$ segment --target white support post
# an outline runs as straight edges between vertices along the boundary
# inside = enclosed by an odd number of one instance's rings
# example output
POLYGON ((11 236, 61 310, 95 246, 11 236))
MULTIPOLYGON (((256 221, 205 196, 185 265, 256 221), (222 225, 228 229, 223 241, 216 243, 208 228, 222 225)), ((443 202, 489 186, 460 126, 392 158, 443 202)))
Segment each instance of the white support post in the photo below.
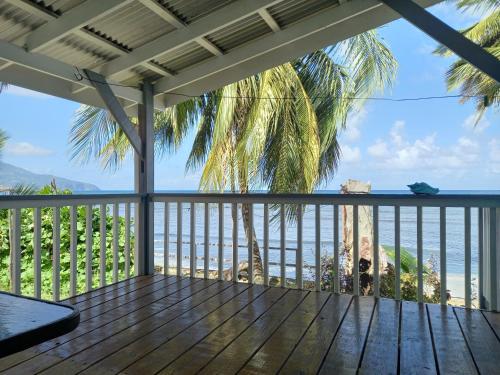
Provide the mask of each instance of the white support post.
POLYGON ((142 195, 141 202, 135 205, 136 251, 138 255, 136 260, 138 272, 141 275, 154 273, 154 253, 153 249, 154 241, 153 237, 154 215, 154 203, 150 202, 149 196, 154 190, 154 151, 153 118, 154 107, 153 106, 153 86, 148 82, 144 82, 143 87, 143 102, 139 107, 139 137, 141 141, 141 153, 135 152, 135 192, 142 195))
POLYGON ((499 300, 500 290, 500 281, 498 276, 500 275, 500 258, 498 254, 500 250, 500 221, 500 208, 483 208, 483 230, 482 234, 483 252, 483 258, 482 256, 483 266, 482 279, 480 279, 482 294, 480 299, 484 305, 482 306, 487 310, 496 311, 500 311, 500 304, 499 300))

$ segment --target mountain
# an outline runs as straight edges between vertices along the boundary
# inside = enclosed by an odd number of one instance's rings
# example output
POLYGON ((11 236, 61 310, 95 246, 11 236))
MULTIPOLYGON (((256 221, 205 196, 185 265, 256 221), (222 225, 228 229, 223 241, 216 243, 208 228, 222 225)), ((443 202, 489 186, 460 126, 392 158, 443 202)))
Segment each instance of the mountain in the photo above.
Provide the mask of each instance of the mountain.
POLYGON ((29 185, 35 186, 36 188, 40 188, 51 183, 54 178, 59 189, 69 189, 72 191, 85 191, 100 190, 97 186, 87 183, 59 177, 53 175, 37 174, 16 166, 4 162, 0 162, 0 187, 12 187, 18 184, 29 185))

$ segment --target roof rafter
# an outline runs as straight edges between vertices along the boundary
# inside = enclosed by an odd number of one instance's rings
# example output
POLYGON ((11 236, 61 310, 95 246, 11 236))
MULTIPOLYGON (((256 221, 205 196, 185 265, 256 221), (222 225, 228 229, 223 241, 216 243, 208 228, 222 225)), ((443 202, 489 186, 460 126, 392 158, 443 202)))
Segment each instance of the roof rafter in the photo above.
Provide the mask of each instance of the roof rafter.
POLYGON ((258 12, 261 17, 275 33, 281 30, 281 28, 277 22, 272 16, 266 8, 259 10, 259 12, 258 12))
POLYGON ((238 0, 224 7, 217 10, 205 17, 187 27, 173 31, 139 47, 129 54, 118 58, 105 64, 98 69, 99 72, 109 78, 128 70, 144 62, 152 59, 193 42, 196 42, 199 38, 221 29, 259 11, 260 9, 269 7, 284 0, 238 0))
MULTIPOLYGON (((327 10, 276 33, 270 34, 218 58, 211 59, 173 77, 160 79, 155 85, 156 95, 166 94, 165 106, 169 106, 186 100, 185 95, 197 96, 205 92, 218 88, 294 59, 313 51, 341 41, 352 35, 358 34, 392 21, 398 18, 397 12, 388 11, 388 7, 376 0, 352 0, 338 7, 327 10)), ((442 0, 415 0, 419 5, 427 7, 438 3, 442 0)))
POLYGON ((119 8, 130 4, 132 0, 88 0, 66 12, 61 16, 42 25, 28 35, 26 42, 26 47, 28 51, 37 51, 49 44, 61 39, 61 38, 82 27, 91 23, 97 19, 105 16, 119 8))

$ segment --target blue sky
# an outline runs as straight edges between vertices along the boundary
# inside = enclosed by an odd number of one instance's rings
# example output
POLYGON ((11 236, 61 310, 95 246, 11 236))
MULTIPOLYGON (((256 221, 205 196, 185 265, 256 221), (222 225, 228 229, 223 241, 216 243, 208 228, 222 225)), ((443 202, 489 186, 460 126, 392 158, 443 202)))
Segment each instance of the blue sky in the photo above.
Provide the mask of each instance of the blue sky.
MULTIPOLYGON (((473 189, 496 190, 500 188, 500 111, 490 109, 477 127, 473 127, 474 103, 459 104, 457 99, 399 103, 389 102, 367 102, 363 109, 350 117, 347 130, 340 137, 343 155, 338 172, 322 189, 337 189, 348 177, 371 182, 373 189, 406 189, 406 184, 418 181, 425 181, 442 189, 473 189)), ((128 190, 133 189, 133 167, 131 159, 126 162, 122 169, 112 174, 102 169, 97 161, 82 167, 69 159, 68 134, 74 113, 80 104, 11 86, 8 91, 0 95, 0 127, 11 136, 2 160, 38 173, 47 173, 92 183, 103 189, 128 190)), ((444 75, 451 60, 431 55, 436 43, 403 19, 380 28, 380 33, 399 61, 399 68, 396 85, 383 96, 402 97, 447 95, 444 75)), ((184 166, 193 137, 192 133, 177 153, 156 161, 155 186, 157 190, 197 189, 200 172, 185 174, 184 166)), ((430 10, 455 28, 465 27, 474 20, 474 15, 458 13, 450 4, 440 4, 430 10)))

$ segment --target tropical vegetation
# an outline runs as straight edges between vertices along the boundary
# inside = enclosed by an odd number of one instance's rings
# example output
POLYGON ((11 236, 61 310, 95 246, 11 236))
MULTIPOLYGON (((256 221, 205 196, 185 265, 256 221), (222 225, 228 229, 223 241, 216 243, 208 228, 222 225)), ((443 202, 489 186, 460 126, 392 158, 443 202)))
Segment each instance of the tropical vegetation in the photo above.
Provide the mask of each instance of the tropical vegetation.
MULTIPOLYGON (((449 90, 459 89, 462 96, 462 101, 475 100, 477 112, 477 119, 479 120, 488 107, 498 107, 500 104, 500 83, 496 81, 467 62, 459 57, 450 67, 446 75, 446 81, 449 90)), ((454 0, 458 9, 480 15, 483 18, 461 31, 463 35, 484 48, 494 56, 500 59, 500 0, 454 0)), ((443 56, 452 56, 453 54, 448 48, 441 46, 434 52, 443 56)))

